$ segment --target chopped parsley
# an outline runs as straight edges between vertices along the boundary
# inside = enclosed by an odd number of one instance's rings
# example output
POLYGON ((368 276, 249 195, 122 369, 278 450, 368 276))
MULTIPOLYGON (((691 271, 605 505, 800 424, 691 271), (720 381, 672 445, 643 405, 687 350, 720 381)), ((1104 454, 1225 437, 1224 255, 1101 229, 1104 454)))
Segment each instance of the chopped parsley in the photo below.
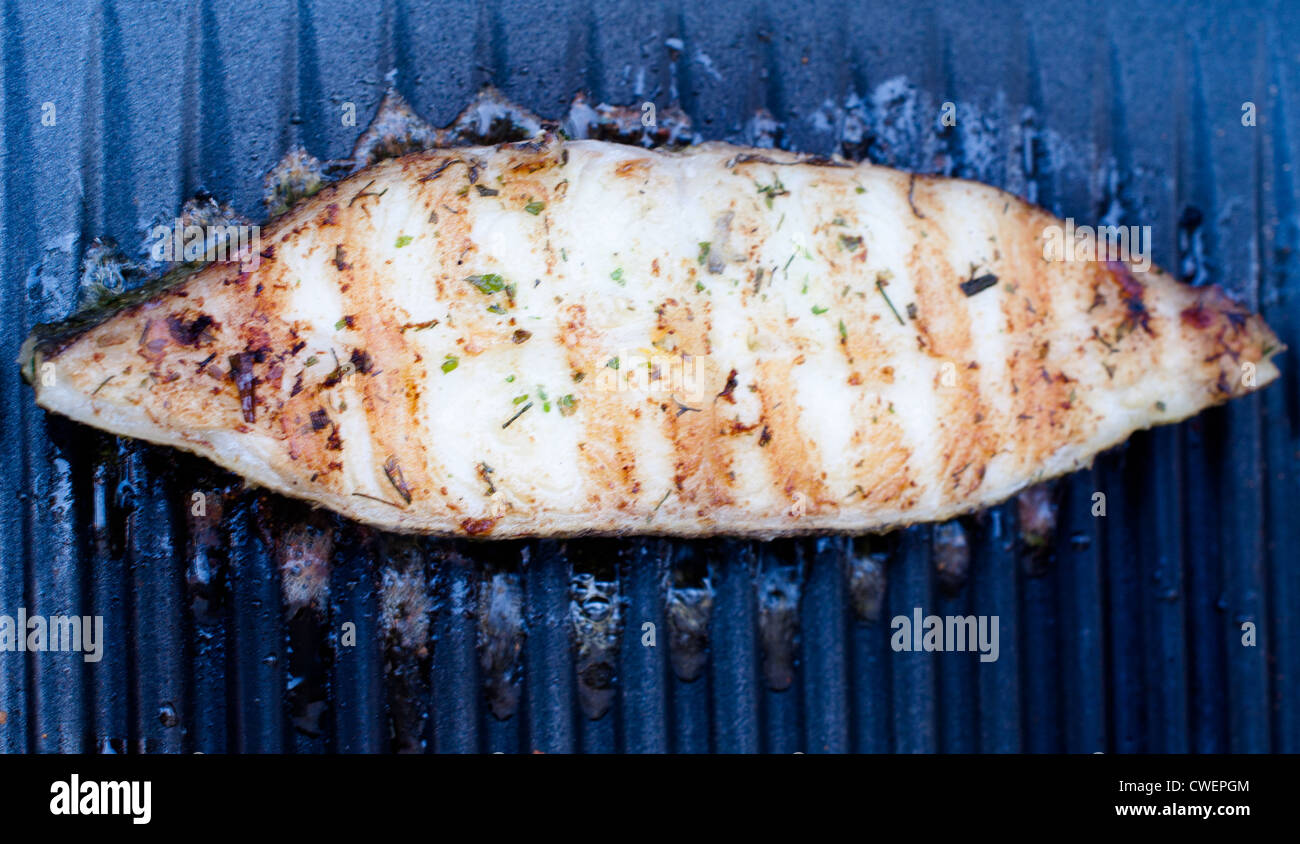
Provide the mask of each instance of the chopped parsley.
POLYGON ((699 265, 704 265, 708 258, 711 247, 711 242, 699 242, 699 253, 697 259, 699 265))
POLYGON ((767 208, 771 209, 773 206, 773 198, 786 195, 789 193, 779 179, 775 177, 772 185, 756 185, 758 193, 763 194, 767 208))
POLYGON ((488 295, 504 290, 506 287, 506 283, 502 276, 492 273, 480 275, 473 275, 466 278, 466 281, 472 285, 482 293, 488 295))
POLYGON ((561 416, 571 416, 576 410, 578 400, 571 394, 567 394, 556 401, 561 416))
POLYGON ((400 235, 396 240, 396 248, 402 248, 409 244, 413 239, 413 237, 408 235, 400 235))
POLYGON ((619 358, 616 356, 608 361, 605 365, 606 367, 617 371, 619 368, 619 358))
POLYGON ((811 310, 814 315, 820 315, 825 313, 829 308, 825 307, 814 305, 811 310))
POLYGON ((536 216, 546 207, 544 202, 540 201, 530 201, 524 208, 525 211, 530 214, 536 216))
POLYGON ((611 272, 610 278, 621 286, 626 286, 626 282, 624 279, 623 269, 620 267, 611 272))
POLYGON ((458 365, 458 357, 453 355, 447 355, 444 361, 441 365, 441 369, 444 374, 449 373, 456 369, 458 365))

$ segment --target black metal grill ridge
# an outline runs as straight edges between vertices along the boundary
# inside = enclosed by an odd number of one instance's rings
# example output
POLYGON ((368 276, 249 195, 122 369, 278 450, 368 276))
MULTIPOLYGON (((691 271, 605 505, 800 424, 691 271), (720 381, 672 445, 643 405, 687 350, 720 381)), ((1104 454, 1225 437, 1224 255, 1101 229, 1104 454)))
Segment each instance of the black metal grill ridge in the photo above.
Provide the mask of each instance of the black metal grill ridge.
POLYGON ((31 324, 63 317, 75 306, 79 259, 89 239, 103 233, 132 248, 155 213, 169 215, 200 188, 259 218, 263 173, 296 143, 322 159, 344 156, 382 96, 387 71, 420 115, 445 126, 485 82, 547 118, 561 117, 580 88, 595 102, 680 104, 705 139, 752 140, 748 122, 761 107, 781 121, 783 142, 803 152, 845 152, 916 170, 979 178, 1026 195, 1063 217, 1153 226, 1155 262, 1191 279, 1217 282, 1262 313, 1288 346, 1278 384, 1180 425, 1144 433, 1054 486, 1060 519, 1047 555, 1031 555, 1020 539, 1014 501, 962 521, 971 549, 969 572, 939 578, 931 525, 870 539, 464 543, 387 536, 252 490, 200 460, 84 429, 37 409, 13 366, 0 381, 0 613, 102 614, 108 640, 102 663, 86 665, 78 654, 0 653, 0 750, 122 752, 999 752, 1300 751, 1300 320, 1300 223, 1296 199, 1300 10, 1286 2, 1041 4, 1014 2, 855 3, 749 2, 384 2, 367 11, 342 2, 154 4, 87 0, 52 6, 3 0, 0 208, 0 361, 13 361, 31 324), (889 617, 923 612, 1000 616, 1000 658, 891 651, 889 617), (941 127, 935 114, 908 114, 887 83, 900 76, 930 101, 958 103, 957 126, 941 127), (1240 645, 1244 622, 1257 625, 1258 647, 1240 645), (1106 492, 1107 517, 1091 515, 1094 491, 1106 492), (1243 102, 1255 103, 1258 126, 1241 125, 1243 102), (343 103, 355 103, 359 126, 339 120, 343 103), (209 503, 203 516, 190 510, 195 491, 209 503), (54 103, 56 124, 42 124, 43 103, 54 103))

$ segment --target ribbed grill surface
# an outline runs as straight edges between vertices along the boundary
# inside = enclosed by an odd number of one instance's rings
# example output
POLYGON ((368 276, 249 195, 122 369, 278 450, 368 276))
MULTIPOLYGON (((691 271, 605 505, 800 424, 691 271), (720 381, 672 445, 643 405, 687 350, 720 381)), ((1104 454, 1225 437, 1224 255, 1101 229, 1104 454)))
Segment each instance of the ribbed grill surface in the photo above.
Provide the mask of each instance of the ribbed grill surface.
POLYGON ((0 749, 8 751, 900 751, 1300 751, 1300 225, 1295 164, 1300 140, 1300 7, 1286 3, 938 3, 680 2, 386 2, 369 11, 350 3, 5 2, 3 6, 0 361, 13 361, 31 324, 65 317, 77 302, 80 255, 93 236, 108 235, 133 250, 150 224, 202 189, 260 220, 263 173, 296 144, 322 159, 345 157, 384 93, 386 73, 423 117, 445 126, 486 82, 546 118, 561 119, 582 88, 594 103, 680 105, 703 138, 753 142, 765 134, 753 116, 766 108, 789 147, 980 179, 1010 189, 1076 221, 1152 225, 1155 261, 1198 283, 1217 282, 1264 315, 1288 346, 1278 384, 1184 424, 1143 434, 1053 487, 1060 515, 1047 553, 1029 553, 1014 501, 961 523, 971 548, 969 573, 939 572, 933 526, 854 543, 842 538, 777 543, 613 541, 460 544, 382 536, 272 496, 235 490, 235 480, 198 460, 81 428, 40 412, 12 366, 0 380, 0 614, 103 614, 108 642, 102 663, 86 665, 78 654, 0 654, 0 749), (923 613, 999 615, 1001 658, 891 651, 889 617, 923 613), (1106 492, 1107 517, 1091 516, 1093 492, 1106 492), (1257 625, 1258 646, 1242 646, 1242 623, 1257 625), (944 101, 956 103, 956 126, 939 123, 944 101), (195 490, 209 495, 205 515, 190 512, 195 490), (1258 125, 1241 125, 1245 102, 1254 103, 1258 125), (644 624, 654 624, 656 648, 642 645, 644 624), (350 101, 359 125, 340 119, 350 101))

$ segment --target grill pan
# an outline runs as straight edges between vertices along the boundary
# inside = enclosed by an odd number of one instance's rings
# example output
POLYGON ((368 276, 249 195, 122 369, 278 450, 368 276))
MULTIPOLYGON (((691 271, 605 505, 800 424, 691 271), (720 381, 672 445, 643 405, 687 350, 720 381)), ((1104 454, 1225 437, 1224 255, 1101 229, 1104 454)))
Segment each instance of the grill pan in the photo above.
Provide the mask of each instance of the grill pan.
POLYGON ((202 190, 260 220, 263 173, 296 144, 323 159, 345 157, 391 82, 434 125, 447 125, 486 83, 545 118, 563 120, 579 90, 596 102, 682 108, 700 138, 765 143, 992 182, 1079 222, 1152 225, 1155 261, 1194 283, 1217 283, 1264 316, 1287 345, 1278 384, 1180 425, 1143 433, 1045 491, 1058 516, 1047 536, 1028 531, 1032 509, 1011 502, 947 527, 914 527, 883 537, 758 542, 666 540, 466 543, 387 536, 255 490, 196 458, 95 432, 41 412, 13 366, 0 381, 0 613, 103 615, 105 657, 90 665, 77 654, 0 652, 0 748, 7 752, 1300 752, 1300 315, 1296 160, 1300 142, 1300 7, 1280 2, 921 3, 701 2, 292 2, 157 4, 107 0, 47 4, 4 0, 2 14, 0 360, 13 361, 30 326, 71 312, 84 248, 103 234, 132 250, 152 221, 202 190), (891 651, 889 618, 923 613, 999 616, 1000 658, 891 651), (969 570, 950 568, 949 545, 958 534, 970 543, 969 570), (211 493, 203 516, 192 513, 193 492, 211 493), (955 104, 956 126, 938 120, 944 102, 955 104), (1094 492, 1106 494, 1106 516, 1093 516, 1094 492), (1241 644, 1245 623, 1255 625, 1257 645, 1241 644))

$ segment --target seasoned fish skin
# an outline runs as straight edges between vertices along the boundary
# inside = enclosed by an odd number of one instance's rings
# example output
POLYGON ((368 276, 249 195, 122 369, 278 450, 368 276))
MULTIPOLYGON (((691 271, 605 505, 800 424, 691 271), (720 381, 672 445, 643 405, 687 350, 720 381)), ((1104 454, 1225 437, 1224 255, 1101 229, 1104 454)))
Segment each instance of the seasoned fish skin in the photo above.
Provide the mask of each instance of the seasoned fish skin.
POLYGON ((713 143, 671 153, 545 136, 531 143, 423 152, 377 163, 307 199, 263 229, 260 266, 215 263, 91 326, 45 328, 32 334, 21 361, 41 406, 95 427, 196 452, 258 484, 388 530, 494 537, 654 534, 755 536, 876 531, 987 507, 1036 482, 1074 470, 1140 428, 1173 422, 1272 382, 1279 343, 1267 326, 1214 288, 1189 288, 1156 269, 1143 273, 1126 263, 1045 260, 1044 233, 1061 221, 1005 192, 976 183, 713 143))

